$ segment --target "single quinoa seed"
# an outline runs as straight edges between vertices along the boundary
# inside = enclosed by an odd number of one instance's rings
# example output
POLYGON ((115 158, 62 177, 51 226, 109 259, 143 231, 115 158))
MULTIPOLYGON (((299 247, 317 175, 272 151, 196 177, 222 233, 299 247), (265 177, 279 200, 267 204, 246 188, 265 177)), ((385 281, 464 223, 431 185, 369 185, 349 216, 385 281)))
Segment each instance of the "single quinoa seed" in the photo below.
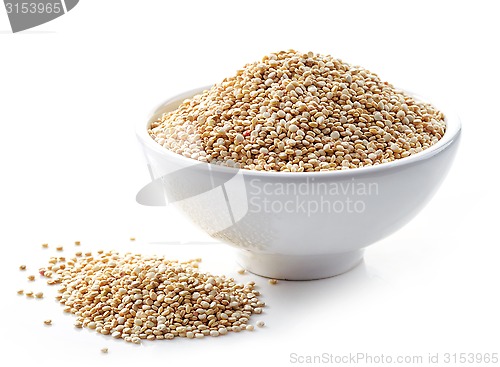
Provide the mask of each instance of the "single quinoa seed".
POLYGON ((20 265, 19 268, 21 271, 25 271, 27 267, 25 266, 27 265, 20 265))
POLYGON ((270 279, 269 278, 268 283, 272 285, 276 285, 278 282, 278 280, 276 279, 270 279))
POLYGON ((101 349, 101 353, 106 354, 110 351, 107 349, 109 348, 105 347, 101 349))
POLYGON ((43 292, 38 292, 34 294, 35 297, 40 299, 43 298, 43 292))
POLYGON ((58 246, 57 248, 56 246, 56 251, 63 251, 63 246, 58 246))
POLYGON ((263 321, 258 321, 256 325, 261 328, 265 326, 265 322, 263 321))
POLYGON ((19 295, 23 295, 24 294, 24 290, 21 289, 17 291, 18 296, 19 295))
POLYGON ((375 74, 361 67, 348 64, 331 56, 290 50, 273 53, 256 62, 246 65, 234 75, 226 78, 220 83, 185 101, 175 110, 164 114, 150 125, 149 134, 161 146, 183 156, 201 161, 253 170, 293 172, 309 172, 351 169, 382 164, 419 153, 439 141, 445 132, 445 119, 442 113, 429 104, 417 100, 408 94, 383 81, 375 74))
POLYGON ((35 281, 35 276, 34 275, 30 275, 26 278, 30 281, 35 281))
POLYGON ((78 246, 82 245, 81 244, 81 242, 79 241, 75 241, 75 245, 78 246))
POLYGON ((130 241, 134 241, 137 239, 134 237, 130 237, 130 241))
POLYGON ((44 324, 50 326, 52 325, 52 320, 48 319, 44 321, 44 324))
POLYGON ((48 244, 47 243, 43 243, 42 246, 42 248, 48 248, 48 244))

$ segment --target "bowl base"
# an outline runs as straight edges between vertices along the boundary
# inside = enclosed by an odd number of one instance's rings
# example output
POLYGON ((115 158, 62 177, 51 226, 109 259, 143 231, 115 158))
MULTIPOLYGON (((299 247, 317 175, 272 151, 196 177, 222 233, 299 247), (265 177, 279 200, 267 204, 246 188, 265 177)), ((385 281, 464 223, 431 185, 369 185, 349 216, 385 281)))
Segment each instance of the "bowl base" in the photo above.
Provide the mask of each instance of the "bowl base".
POLYGON ((354 251, 335 254, 305 255, 294 255, 272 254, 259 253, 246 250, 237 250, 237 260, 238 264, 248 271, 257 275, 269 278, 288 280, 312 280, 332 277, 346 272, 357 266, 363 259, 363 255, 364 249, 354 251))

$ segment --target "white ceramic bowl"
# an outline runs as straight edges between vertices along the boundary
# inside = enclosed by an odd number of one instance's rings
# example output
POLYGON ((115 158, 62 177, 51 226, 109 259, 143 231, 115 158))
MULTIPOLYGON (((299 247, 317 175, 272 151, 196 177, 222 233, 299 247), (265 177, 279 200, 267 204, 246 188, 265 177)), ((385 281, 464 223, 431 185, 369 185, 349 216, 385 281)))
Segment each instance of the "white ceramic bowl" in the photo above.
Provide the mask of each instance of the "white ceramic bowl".
POLYGON ((136 132, 145 154, 153 181, 137 195, 138 202, 149 205, 163 205, 165 201, 173 203, 193 221, 213 237, 238 248, 237 262, 251 272, 268 277, 293 280, 322 278, 337 275, 349 270, 361 262, 365 248, 391 234, 405 225, 426 205, 442 183, 453 161, 460 140, 461 125, 457 116, 438 105, 445 114, 447 126, 445 134, 438 143, 418 154, 381 165, 340 171, 308 173, 268 172, 244 170, 204 163, 171 152, 157 144, 147 132, 150 123, 163 113, 175 109, 185 99, 203 91, 206 87, 174 96, 157 108, 147 122, 139 122, 136 132))

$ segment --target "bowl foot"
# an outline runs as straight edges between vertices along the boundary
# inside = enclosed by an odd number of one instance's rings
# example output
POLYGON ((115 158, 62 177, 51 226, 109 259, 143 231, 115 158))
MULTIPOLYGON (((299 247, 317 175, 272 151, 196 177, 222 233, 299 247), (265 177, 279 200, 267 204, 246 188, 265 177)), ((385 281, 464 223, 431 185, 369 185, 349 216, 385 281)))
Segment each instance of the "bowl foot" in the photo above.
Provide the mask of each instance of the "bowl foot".
POLYGON ((308 255, 294 255, 272 254, 259 253, 246 250, 237 250, 237 263, 250 272, 264 277, 287 280, 311 280, 332 277, 346 272, 354 268, 362 261, 364 249, 344 253, 332 254, 308 255))

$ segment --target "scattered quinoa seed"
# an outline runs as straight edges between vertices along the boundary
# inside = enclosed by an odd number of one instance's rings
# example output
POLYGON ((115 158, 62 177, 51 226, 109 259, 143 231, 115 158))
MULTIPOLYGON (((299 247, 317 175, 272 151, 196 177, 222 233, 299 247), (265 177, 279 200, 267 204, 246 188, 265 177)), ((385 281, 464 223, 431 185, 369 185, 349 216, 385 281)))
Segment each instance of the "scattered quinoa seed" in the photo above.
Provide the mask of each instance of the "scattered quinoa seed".
POLYGON ((108 348, 106 347, 105 347, 101 349, 101 352, 105 354, 109 353, 108 352, 108 348))
POLYGON ((42 248, 48 248, 48 244, 47 243, 43 243, 42 246, 42 248))
POLYGON ((258 321, 256 325, 259 327, 263 327, 265 326, 265 322, 261 320, 262 321, 258 321))
POLYGON ((137 239, 134 237, 130 237, 130 241, 134 241, 137 239))
POLYGON ((268 283, 272 285, 276 285, 278 282, 278 280, 276 279, 269 279, 268 283))
POLYGON ((183 262, 168 260, 162 257, 128 253, 122 254, 112 251, 99 251, 94 256, 90 253, 84 257, 75 257, 65 263, 50 261, 43 275, 60 286, 57 298, 64 307, 63 311, 76 315, 75 327, 80 328, 84 327, 114 338, 138 344, 143 340, 169 340, 177 337, 196 338, 225 335, 229 331, 236 332, 247 329, 247 325, 253 314, 260 313, 262 303, 258 298, 259 293, 255 290, 255 281, 240 285, 232 278, 204 273, 198 269, 199 259, 183 262))
POLYGON ((37 292, 35 295, 35 297, 41 299, 39 298, 43 298, 43 292, 37 292))
POLYGON ((22 290, 18 290, 17 293, 19 295, 23 295, 24 294, 24 290, 20 289, 22 290))
POLYGON ((49 326, 52 325, 52 320, 48 319, 44 321, 44 324, 49 326))
POLYGON ((19 269, 22 271, 26 270, 26 265, 21 265, 20 264, 19 269))
POLYGON ((59 251, 63 251, 63 246, 60 246, 56 247, 56 250, 59 251))
POLYGON ((246 273, 246 270, 242 268, 237 271, 237 273, 242 275, 246 273))
POLYGON ((34 281, 35 280, 35 276, 34 275, 30 275, 27 277, 29 281, 34 281))
POLYGON ((78 246, 82 245, 81 244, 81 242, 79 241, 75 241, 75 245, 78 246))

